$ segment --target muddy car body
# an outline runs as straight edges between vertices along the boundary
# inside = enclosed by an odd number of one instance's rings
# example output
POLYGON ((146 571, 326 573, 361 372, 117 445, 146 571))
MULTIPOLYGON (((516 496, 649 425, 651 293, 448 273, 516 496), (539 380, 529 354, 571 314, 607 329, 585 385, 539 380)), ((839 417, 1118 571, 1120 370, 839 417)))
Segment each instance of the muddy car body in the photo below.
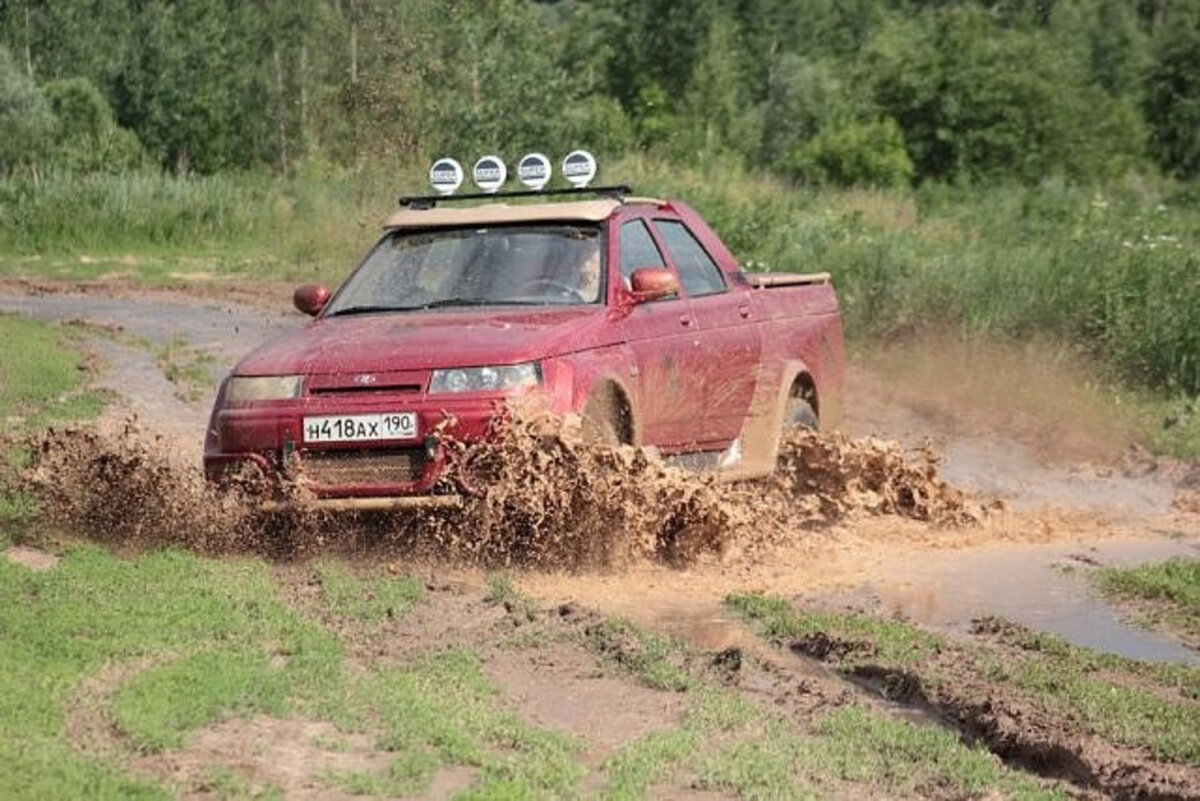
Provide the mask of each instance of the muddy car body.
POLYGON ((291 475, 322 499, 399 499, 454 494, 451 440, 477 442, 504 408, 526 403, 559 415, 578 414, 592 435, 632 445, 656 447, 663 456, 742 478, 769 474, 774 464, 780 429, 792 419, 830 425, 838 417, 843 366, 841 323, 836 296, 827 275, 747 274, 697 212, 680 202, 628 197, 521 205, 491 204, 466 208, 403 208, 386 221, 383 238, 335 295, 316 285, 298 288, 295 303, 316 319, 259 347, 239 363, 219 390, 204 445, 206 474, 215 481, 249 465, 268 476, 291 475))

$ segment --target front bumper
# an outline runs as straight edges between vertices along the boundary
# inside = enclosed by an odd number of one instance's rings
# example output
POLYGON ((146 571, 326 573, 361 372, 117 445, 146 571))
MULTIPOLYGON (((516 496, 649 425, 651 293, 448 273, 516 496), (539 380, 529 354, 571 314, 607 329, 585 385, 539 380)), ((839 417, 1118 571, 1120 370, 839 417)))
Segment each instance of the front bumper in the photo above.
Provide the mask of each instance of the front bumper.
POLYGON ((554 405, 546 393, 534 392, 523 395, 432 399, 412 394, 328 398, 308 397, 285 401, 267 401, 222 408, 220 399, 210 421, 204 456, 205 475, 213 483, 261 477, 269 484, 295 483, 316 499, 356 499, 457 494, 476 491, 461 478, 461 448, 488 438, 498 418, 510 412, 514 406, 547 409, 554 405), (338 415, 387 414, 412 411, 418 417, 415 439, 357 442, 305 442, 304 417, 338 415))

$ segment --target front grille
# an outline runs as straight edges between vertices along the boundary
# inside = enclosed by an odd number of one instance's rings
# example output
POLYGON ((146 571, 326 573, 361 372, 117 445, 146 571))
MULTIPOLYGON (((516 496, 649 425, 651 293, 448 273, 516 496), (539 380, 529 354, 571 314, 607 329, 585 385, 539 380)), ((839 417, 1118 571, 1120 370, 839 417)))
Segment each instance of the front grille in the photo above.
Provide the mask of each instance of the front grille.
POLYGON ((424 448, 404 448, 400 449, 380 449, 310 452, 303 457, 301 462, 303 475, 320 484, 330 486, 348 486, 370 484, 409 483, 420 479, 424 470, 427 458, 424 448))
POLYGON ((336 386, 314 387, 310 390, 312 395, 356 395, 382 393, 398 394, 407 393, 419 393, 422 386, 418 384, 407 383, 401 384, 358 386, 336 386))

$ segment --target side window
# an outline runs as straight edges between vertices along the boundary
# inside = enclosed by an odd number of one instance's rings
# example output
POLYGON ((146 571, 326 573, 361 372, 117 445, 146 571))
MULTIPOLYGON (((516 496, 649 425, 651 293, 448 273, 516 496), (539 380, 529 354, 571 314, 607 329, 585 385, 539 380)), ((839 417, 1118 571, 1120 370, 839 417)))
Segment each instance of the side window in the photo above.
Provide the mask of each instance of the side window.
POLYGON ((619 256, 621 273, 626 289, 630 289, 630 277, 635 270, 644 267, 665 267, 665 263, 644 222, 640 220, 633 220, 622 225, 620 231, 619 256))
POLYGON ((726 285, 720 270, 712 259, 682 222, 663 220, 656 220, 654 224, 665 244, 679 273, 680 279, 688 295, 694 297, 718 293, 725 291, 726 285))

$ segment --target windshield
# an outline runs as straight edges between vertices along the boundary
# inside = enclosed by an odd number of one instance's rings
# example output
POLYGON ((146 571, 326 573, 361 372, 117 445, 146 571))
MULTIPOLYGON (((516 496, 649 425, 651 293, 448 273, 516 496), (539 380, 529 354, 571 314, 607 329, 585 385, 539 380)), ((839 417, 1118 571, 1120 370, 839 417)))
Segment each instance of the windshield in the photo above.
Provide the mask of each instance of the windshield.
POLYGON ((598 303, 601 297, 603 269, 601 233, 598 227, 567 225, 541 225, 393 232, 383 238, 334 298, 324 316, 362 312, 400 311, 455 306, 498 305, 572 305, 598 303))

